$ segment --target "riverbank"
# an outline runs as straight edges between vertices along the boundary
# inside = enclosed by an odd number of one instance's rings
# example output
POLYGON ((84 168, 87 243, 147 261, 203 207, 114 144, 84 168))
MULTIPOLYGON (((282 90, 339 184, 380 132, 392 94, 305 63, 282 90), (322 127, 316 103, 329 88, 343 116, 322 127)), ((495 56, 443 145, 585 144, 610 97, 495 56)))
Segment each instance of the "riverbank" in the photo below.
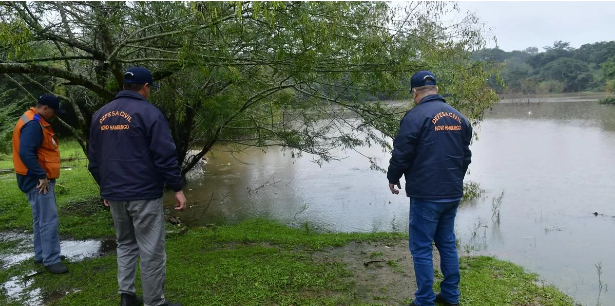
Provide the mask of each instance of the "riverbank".
MULTIPOLYGON (((399 233, 324 233, 314 231, 307 222, 302 228, 292 228, 269 220, 251 219, 235 225, 214 226, 178 231, 169 226, 174 233, 167 237, 167 297, 187 305, 388 305, 410 304, 415 288, 411 257, 408 250, 406 235, 399 233)), ((35 264, 31 258, 0 267, 0 304, 13 306, 26 305, 116 305, 118 301, 116 282, 116 253, 112 251, 81 260, 70 258, 66 261, 71 273, 64 275, 51 275, 35 264)), ((553 287, 539 283, 537 275, 525 272, 521 267, 489 257, 462 257, 462 305, 573 305, 571 299, 553 287)), ((98 188, 87 172, 84 161, 76 157, 65 163, 69 168, 64 170, 57 183, 61 186, 57 192, 62 238, 67 239, 103 238, 114 237, 110 214, 97 200, 98 188)), ((4 232, 31 232, 31 213, 23 194, 17 189, 13 174, 0 175, 0 229, 4 232)), ((24 236, 19 240, 1 240, 0 255, 29 250, 28 237, 24 236)), ((437 276, 440 281, 442 275, 438 271, 437 276)))
POLYGON ((525 94, 504 94, 500 95, 500 101, 497 103, 504 104, 511 103, 516 104, 539 103, 562 102, 598 102, 611 96, 611 94, 604 92, 577 92, 573 93, 549 94, 533 94, 529 95, 525 94))
MULTIPOLYGON (((306 228, 296 229, 265 220, 248 220, 237 225, 195 229, 180 235, 169 237, 167 248, 167 298, 189 305, 390 305, 409 304, 415 287, 411 260, 404 235, 395 233, 352 234, 346 233, 315 233, 306 228)), ((23 286, 18 295, 0 294, 2 305, 113 305, 117 303, 116 284, 116 258, 113 252, 101 257, 66 263, 71 273, 59 276, 46 273, 30 259, 10 268, 0 271, 0 283, 12 281, 23 286)), ((537 276, 526 272, 516 265, 489 257, 462 257, 461 303, 469 305, 572 305, 572 300, 551 286, 539 285, 537 276)), ((438 282, 442 276, 438 271, 438 282)))

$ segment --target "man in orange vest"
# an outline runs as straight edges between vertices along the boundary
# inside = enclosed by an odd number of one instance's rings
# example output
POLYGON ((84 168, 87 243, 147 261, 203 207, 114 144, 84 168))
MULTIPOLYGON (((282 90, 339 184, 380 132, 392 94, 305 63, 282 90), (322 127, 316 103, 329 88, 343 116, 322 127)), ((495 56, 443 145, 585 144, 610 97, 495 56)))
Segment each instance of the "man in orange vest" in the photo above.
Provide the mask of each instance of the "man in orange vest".
POLYGON ((32 208, 33 222, 34 249, 35 253, 34 259, 36 263, 42 263, 51 272, 55 274, 62 274, 68 272, 67 268, 61 263, 57 208, 54 191, 55 181, 60 175, 60 155, 57 141, 49 121, 57 115, 65 113, 60 108, 60 100, 53 95, 46 94, 40 97, 36 106, 25 112, 18 121, 13 132, 13 162, 17 178, 17 182, 21 191, 27 194, 28 200, 32 208))

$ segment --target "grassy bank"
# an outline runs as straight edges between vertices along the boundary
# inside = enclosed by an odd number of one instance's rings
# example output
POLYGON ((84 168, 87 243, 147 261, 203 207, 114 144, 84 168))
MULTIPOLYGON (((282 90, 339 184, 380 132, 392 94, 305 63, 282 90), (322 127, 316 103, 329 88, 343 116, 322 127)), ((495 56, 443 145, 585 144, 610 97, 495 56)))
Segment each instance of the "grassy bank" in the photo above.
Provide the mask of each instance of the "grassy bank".
MULTIPOLYGON (((192 229, 183 234, 170 235, 167 240, 167 279, 166 294, 169 299, 182 302, 185 306, 218 305, 390 305, 409 304, 415 288, 411 258, 408 250, 406 236, 399 233, 317 233, 306 226, 300 229, 293 228, 268 220, 248 220, 236 225, 192 229)), ((66 262, 71 272, 65 275, 52 275, 33 263, 31 259, 9 268, 0 268, 0 284, 4 284, 5 290, 0 285, 0 305, 18 306, 25 305, 118 305, 115 252, 106 255, 77 262, 66 262), (8 296, 7 281, 13 281, 27 288, 22 293, 8 296)), ((539 286, 537 275, 527 273, 516 265, 489 257, 462 257, 461 303, 467 305, 572 305, 571 299, 551 286, 539 286)), ((113 236, 112 220, 108 211, 102 208, 98 199, 98 188, 85 168, 86 163, 79 150, 73 150, 72 160, 63 163, 70 169, 64 169, 58 182, 58 201, 61 233, 64 237, 79 238, 113 236)), ((0 231, 31 231, 31 212, 24 194, 17 189, 14 174, 0 175, 0 231)), ((19 243, 0 241, 0 254, 12 253, 19 243)))
MULTIPOLYGON (((404 288, 398 293, 376 282, 361 281, 361 274, 374 275, 387 274, 391 277, 408 278, 409 271, 399 267, 410 263, 409 257, 395 258, 385 251, 361 254, 361 263, 381 258, 383 263, 376 267, 349 268, 344 262, 344 254, 350 254, 352 249, 383 246, 392 249, 405 241, 402 234, 389 233, 349 234, 316 233, 301 229, 294 229, 267 220, 250 220, 235 226, 197 229, 168 239, 167 286, 167 298, 182 302, 186 305, 392 305, 411 302, 413 288, 404 288), (378 295, 367 295, 361 293, 368 285, 377 289, 378 295)), ((536 286, 537 277, 512 264, 487 257, 463 257, 462 261, 462 305, 572 305, 571 299, 552 287, 536 286)), ((31 278, 33 288, 41 288, 44 296, 56 296, 46 305, 113 305, 117 303, 115 255, 68 264, 71 273, 60 276, 42 273, 31 278)), ((29 261, 0 273, 0 282, 6 281, 10 276, 41 268, 29 261)), ((23 305, 5 298, 5 305, 23 305)))
MULTIPOLYGON (((99 197, 99 188, 87 169, 87 161, 83 152, 76 141, 61 142, 62 168, 61 176, 56 182, 56 196, 60 221, 60 234, 65 237, 82 238, 113 236, 112 220, 108 212, 104 209, 99 197)), ((14 230, 25 231, 31 231, 32 227, 31 209, 27 201, 27 196, 18 189, 14 172, 9 172, 0 175, 0 231, 14 230)), ((11 156, 5 155, 0 157, 0 169, 13 169, 11 156)))

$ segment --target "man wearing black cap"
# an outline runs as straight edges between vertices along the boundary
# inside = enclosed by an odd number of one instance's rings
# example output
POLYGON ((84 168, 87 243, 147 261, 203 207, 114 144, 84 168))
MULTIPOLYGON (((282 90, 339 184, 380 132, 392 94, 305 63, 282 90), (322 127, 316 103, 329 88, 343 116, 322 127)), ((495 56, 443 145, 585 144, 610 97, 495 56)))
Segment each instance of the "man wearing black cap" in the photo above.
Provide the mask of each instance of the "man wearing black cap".
POLYGON ((411 88, 416 106, 406 113, 400 124, 400 128, 394 142, 394 147, 387 175, 390 191, 394 194, 399 194, 400 179, 404 174, 406 181, 405 187, 407 196, 410 197, 409 242, 414 264, 417 288, 412 306, 434 306, 436 301, 448 306, 459 304, 459 283, 460 279, 459 262, 455 243, 454 222, 458 206, 463 195, 463 180, 471 159, 470 145, 472 130, 470 123, 438 94, 435 75, 428 71, 419 71, 411 77, 411 88), (441 268, 444 278, 440 285, 441 293, 436 295, 433 290, 434 275, 432 257, 434 241, 440 254, 441 260, 441 268))
POLYGON ((60 245, 58 227, 59 223, 54 190, 55 180, 60 176, 60 154, 57 140, 54 136, 53 129, 49 123, 56 115, 65 113, 60 108, 60 100, 52 95, 45 94, 39 97, 36 106, 25 112, 18 121, 13 132, 13 162, 17 178, 18 186, 22 192, 26 193, 32 209, 33 219, 33 241, 35 254, 34 259, 36 263, 42 263, 52 273, 61 274, 69 271, 61 262, 60 255, 60 245))
POLYGON ((182 191, 184 182, 180 172, 175 145, 165 118, 160 110, 147 101, 152 87, 158 87, 153 83, 152 74, 148 69, 140 67, 131 67, 124 75, 124 90, 118 93, 115 99, 104 106, 93 115, 91 126, 88 155, 90 172, 100 186, 105 205, 109 206, 113 217, 117 240, 118 281, 121 306, 140 306, 144 301, 146 306, 182 306, 166 301, 163 291, 166 278, 165 225, 162 199, 164 184, 175 192, 176 210, 185 209, 186 200, 182 191), (143 299, 137 296, 135 287, 136 265, 138 257, 142 258, 140 264, 143 299))

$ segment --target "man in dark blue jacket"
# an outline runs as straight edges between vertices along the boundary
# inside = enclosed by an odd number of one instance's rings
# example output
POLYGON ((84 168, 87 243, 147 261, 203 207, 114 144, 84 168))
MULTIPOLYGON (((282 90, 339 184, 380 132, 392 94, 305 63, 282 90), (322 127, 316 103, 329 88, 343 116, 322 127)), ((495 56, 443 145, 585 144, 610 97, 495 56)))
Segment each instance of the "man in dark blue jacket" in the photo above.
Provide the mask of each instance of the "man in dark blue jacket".
POLYGON ((419 71, 411 77, 412 96, 417 105, 407 113, 401 121, 399 130, 394 142, 394 147, 387 175, 390 190, 394 195, 399 193, 401 175, 405 175, 406 183, 406 193, 410 200, 409 242, 414 264, 417 286, 413 306, 434 306, 436 301, 448 305, 458 305, 460 273, 454 230, 454 221, 458 207, 463 195, 463 180, 471 159, 470 144, 472 136, 472 129, 467 119, 451 106, 439 95, 435 76, 430 71, 419 71), (441 293, 437 295, 433 292, 434 275, 432 258, 433 248, 431 242, 435 242, 441 257, 441 269, 445 279, 440 283, 441 293))
POLYGON ((90 131, 89 149, 88 154, 90 172, 100 186, 105 205, 110 206, 116 232, 117 240, 118 283, 122 306, 140 306, 144 301, 146 306, 182 306, 166 301, 163 292, 166 276, 165 230, 162 198, 164 185, 174 190, 177 203, 174 209, 181 210, 185 209, 186 200, 182 190, 184 183, 180 172, 175 145, 165 118, 160 110, 148 102, 151 87, 158 87, 153 82, 151 72, 143 67, 131 67, 124 75, 124 90, 119 93, 113 101, 105 105, 93 115, 90 131), (137 256, 141 258, 140 266, 143 296, 143 300, 136 295, 135 282, 137 256))

